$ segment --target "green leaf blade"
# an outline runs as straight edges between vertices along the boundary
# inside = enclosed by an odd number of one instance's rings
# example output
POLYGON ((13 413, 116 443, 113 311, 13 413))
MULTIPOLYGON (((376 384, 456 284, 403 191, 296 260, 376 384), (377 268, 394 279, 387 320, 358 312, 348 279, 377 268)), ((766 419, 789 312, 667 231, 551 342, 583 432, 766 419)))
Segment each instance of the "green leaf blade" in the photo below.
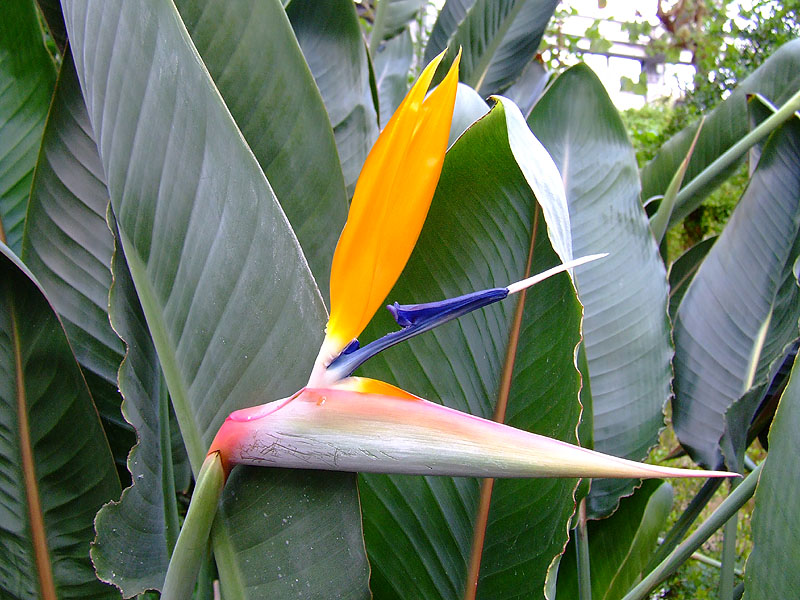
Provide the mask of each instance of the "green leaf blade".
POLYGON ((752 523, 753 533, 753 550, 747 561, 745 572, 745 593, 748 598, 773 598, 790 597, 800 585, 800 574, 796 567, 795 541, 800 533, 796 496, 787 492, 787 482, 797 481, 800 476, 800 465, 795 459, 800 439, 800 378, 796 359, 789 383, 781 398, 769 435, 770 452, 765 461, 756 492, 752 523))
MULTIPOLYGON (((621 121, 597 77, 586 67, 578 64, 561 75, 538 102, 527 122, 551 154, 562 173, 570 212, 574 256, 610 252, 609 256, 586 266, 575 274, 579 297, 585 308, 584 335, 592 392, 595 450, 635 460, 644 459, 663 425, 663 407, 670 394, 672 348, 667 313, 667 276, 639 199, 639 183, 634 155, 621 121)), ((593 480, 588 506, 590 519, 612 513, 620 497, 631 493, 637 483, 632 480, 593 480)))
POLYGON ((0 7, 0 241, 6 242, 15 253, 20 252, 30 188, 56 75, 53 61, 44 45, 34 2, 30 0, 9 0, 0 7))
MULTIPOLYGON (((509 283, 524 276, 532 241, 536 240, 531 268, 535 272, 559 262, 525 169, 520 163, 530 159, 538 165, 541 155, 517 154, 515 127, 527 128, 512 105, 501 104, 467 130, 448 152, 437 192, 414 254, 389 299, 404 302, 430 301, 509 283), (493 160, 485 161, 487 149, 491 149, 493 160)), ((480 483, 476 479, 423 478, 371 475, 360 477, 366 541, 372 567, 372 589, 376 595, 389 598, 459 598, 471 582, 466 580, 475 532, 480 483)), ((385 352, 362 367, 365 374, 391 382, 421 396, 490 419, 494 413, 509 345, 516 302, 512 300, 488 307, 385 352), (419 371, 401 367, 405 364, 420 364, 419 371)), ((569 277, 561 275, 529 290, 523 329, 526 340, 516 349, 520 356, 507 414, 519 425, 536 425, 537 433, 574 437, 578 411, 578 375, 574 362, 580 313, 569 277), (542 384, 546 374, 539 371, 549 350, 551 362, 545 372, 558 374, 567 379, 562 390, 542 384), (541 416, 540 407, 553 401, 557 405, 541 416)), ((479 547, 487 570, 480 573, 479 592, 485 584, 487 593, 513 585, 525 590, 543 590, 545 572, 565 541, 575 480, 560 481, 531 480, 524 482, 499 482, 501 502, 489 512, 486 546, 479 547), (516 510, 523 505, 536 512, 554 511, 544 519, 555 533, 551 544, 521 548, 502 543, 523 516, 516 510), (499 572, 512 572, 521 561, 527 566, 509 579, 498 579, 499 572)), ((392 327, 389 315, 379 314, 365 334, 365 340, 392 327)), ((537 534, 530 521, 519 535, 533 540, 537 534)), ((541 202, 552 202, 543 185, 541 202)))
MULTIPOLYGON (((771 378, 768 374, 782 362, 786 348, 798 335, 798 289, 793 267, 800 251, 800 206, 796 191, 800 183, 800 120, 793 118, 772 136, 765 147, 756 170, 728 225, 703 262, 688 289, 678 310, 675 325, 676 360, 675 399, 673 403, 673 422, 678 439, 697 462, 708 465, 719 464, 722 458, 720 441, 725 433, 724 413, 754 386, 765 387, 771 378)), ((739 429, 747 427, 760 398, 758 393, 750 398, 751 412, 740 419, 739 429)), ((735 454, 744 448, 725 453, 735 467, 735 454)))
POLYGON ((119 496, 120 487, 110 450, 87 388, 58 318, 32 275, 3 244, 0 248, 0 299, 0 371, 4 374, 0 397, 0 450, 3 466, 0 472, 4 517, 0 526, 0 546, 6 559, 0 562, 0 590, 14 598, 39 598, 54 590, 60 598, 115 597, 115 591, 97 581, 88 554, 89 543, 94 536, 93 523, 94 514, 100 505, 119 496))
MULTIPOLYGON (((367 155, 378 136, 378 119, 370 85, 370 73, 369 60, 353 2, 339 0, 322 4, 305 0, 295 0, 286 8, 288 16, 325 105, 334 133, 348 198, 352 197, 357 179, 367 155)), ((337 237, 345 221, 344 216, 338 224, 337 237)), ((330 262, 332 248, 326 259, 330 262)))
POLYGON ((330 260, 346 217, 347 197, 333 133, 323 103, 282 6, 278 0, 254 1, 233 5, 224 1, 179 0, 176 4, 194 43, 241 132, 259 163, 293 228, 320 288, 327 295, 330 273, 330 260))
MULTIPOLYGON (((122 245, 160 360, 192 465, 197 470, 222 420, 233 410, 290 395, 305 383, 323 333, 325 309, 299 245, 264 176, 207 73, 174 6, 168 3, 86 2, 64 2, 64 14, 88 111, 98 142, 122 245)), ((235 532, 223 522, 214 532, 214 549, 224 594, 239 598, 257 587, 270 557, 248 562, 235 532)), ((268 490, 258 484, 269 472, 230 482, 227 492, 262 500, 237 504, 225 512, 225 521, 236 518, 252 523, 268 538, 270 523, 258 518, 268 490)), ((337 560, 342 554, 326 552, 313 567, 322 571, 350 568, 353 561, 366 561, 362 545, 348 546, 351 558, 345 568, 337 560)), ((358 513, 351 482, 335 491, 343 512, 352 520, 358 513)), ((299 562, 285 563, 286 575, 293 575, 305 552, 303 544, 293 544, 299 562)), ((366 579, 356 578, 349 582, 350 589, 366 589, 366 579)), ((313 478, 320 489, 327 489, 331 475, 313 478)), ((316 503, 299 504, 312 513, 316 503)))
POLYGON ((113 236, 105 220, 109 199, 104 175, 72 60, 70 54, 64 58, 47 124, 42 139, 42 150, 33 182, 22 249, 22 257, 44 288, 62 320, 102 418, 117 463, 124 476, 128 453, 135 440, 129 425, 124 421, 120 409, 121 397, 117 389, 117 374, 123 355, 123 345, 108 321, 108 296, 111 280, 110 266, 113 249, 113 236))

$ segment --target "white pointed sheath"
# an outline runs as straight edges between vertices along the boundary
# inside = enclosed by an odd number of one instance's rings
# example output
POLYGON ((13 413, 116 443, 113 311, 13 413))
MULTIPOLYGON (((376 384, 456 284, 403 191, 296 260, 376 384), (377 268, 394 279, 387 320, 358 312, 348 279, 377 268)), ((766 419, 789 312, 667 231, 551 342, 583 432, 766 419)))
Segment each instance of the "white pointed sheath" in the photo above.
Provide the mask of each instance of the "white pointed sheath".
POLYGON ((608 477, 641 478, 733 476, 723 472, 680 469, 643 464, 607 455, 463 413, 413 396, 401 397, 336 389, 305 389, 289 398, 232 413, 221 428, 209 452, 219 451, 227 471, 234 464, 360 472, 373 472, 403 474, 494 477, 608 477))

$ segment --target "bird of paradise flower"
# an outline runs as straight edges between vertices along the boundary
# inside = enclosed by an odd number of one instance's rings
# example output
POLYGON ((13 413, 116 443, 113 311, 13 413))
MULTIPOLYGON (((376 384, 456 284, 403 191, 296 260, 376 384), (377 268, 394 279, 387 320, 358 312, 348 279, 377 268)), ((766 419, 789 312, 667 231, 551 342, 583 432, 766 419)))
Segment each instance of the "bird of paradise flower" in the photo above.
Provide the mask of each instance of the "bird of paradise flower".
POLYGON ((191 560, 193 544, 206 540, 226 474, 237 464, 363 472, 486 477, 606 477, 641 478, 734 476, 725 472, 680 469, 644 464, 611 456, 450 409, 418 397, 389 383, 351 375, 362 363, 384 349, 476 309, 501 300, 548 277, 604 256, 594 255, 573 260, 507 287, 490 289, 439 302, 414 305, 393 305, 388 307, 401 329, 360 348, 357 339, 397 281, 420 235, 443 165, 457 89, 460 52, 440 85, 425 97, 443 54, 426 67, 377 140, 367 158, 358 181, 346 223, 334 254, 331 275, 331 309, 324 339, 306 387, 287 398, 233 412, 221 426, 199 474, 193 500, 170 563, 162 597, 175 598, 190 596, 199 562, 191 560))

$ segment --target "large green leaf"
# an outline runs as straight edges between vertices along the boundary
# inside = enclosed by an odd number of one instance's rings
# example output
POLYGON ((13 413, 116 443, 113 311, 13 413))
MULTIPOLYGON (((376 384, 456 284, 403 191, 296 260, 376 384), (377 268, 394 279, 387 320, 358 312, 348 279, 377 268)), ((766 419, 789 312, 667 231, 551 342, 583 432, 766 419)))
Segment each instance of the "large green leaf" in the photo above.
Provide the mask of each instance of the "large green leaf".
POLYGON ((800 362, 796 358, 789 383, 783 394, 769 434, 770 451, 760 476, 755 496, 755 507, 752 518, 753 548, 746 565, 745 578, 745 593, 747 598, 792 598, 800 587, 800 571, 797 558, 797 540, 800 535, 800 511, 798 507, 798 498, 793 489, 793 485, 800 477, 800 463, 797 458, 800 447, 800 362))
MULTIPOLYGON (((293 0, 286 10, 308 64, 321 93, 333 127, 345 182, 350 198, 365 158, 378 134, 378 121, 371 89, 367 54, 353 2, 349 0, 338 0, 321 3, 310 0, 293 0)), ((335 241, 345 222, 343 217, 341 221, 328 222, 330 227, 336 231, 335 241)), ((333 251, 326 257, 329 262, 333 251)))
POLYGON ((33 0, 5 0, 0 6, 0 241, 6 242, 14 252, 20 251, 31 182, 56 76, 52 59, 45 47, 33 0))
POLYGON ((409 88, 409 74, 414 56, 414 48, 410 32, 408 29, 383 43, 372 57, 374 66, 377 90, 378 92, 381 124, 386 124, 402 101, 409 88))
MULTIPOLYGON (((731 95, 706 116, 701 133, 690 161, 684 180, 686 185, 725 151, 749 132, 749 122, 747 110, 747 96, 760 93, 778 107, 800 89, 800 39, 784 45, 738 85, 731 95)), ((697 125, 693 125, 678 134, 662 146, 658 154, 642 170, 642 196, 646 199, 664 193, 679 165, 685 157, 694 137, 697 125)), ((734 165, 693 196, 674 208, 670 223, 677 223, 699 205, 707 194, 732 173, 736 166, 734 165)))
MULTIPOLYGON (((491 505, 479 501, 480 482, 474 479, 369 475, 360 479, 366 538, 372 569, 372 589, 379 598, 457 598, 477 580, 466 581, 471 554, 482 559, 477 592, 482 597, 507 597, 511 588, 524 597, 542 597, 547 567, 565 544, 575 480, 496 481, 491 505), (489 524, 476 527, 478 509, 489 524), (472 548, 475 532, 486 536, 472 548)), ((559 262, 553 248, 569 253, 567 213, 556 169, 530 133, 517 109, 511 104, 499 106, 465 132, 447 154, 439 185, 417 246, 390 299, 405 302, 430 301, 507 283, 524 276, 529 259, 532 273, 559 262)), ((579 410, 578 397, 579 379, 573 358, 579 337, 580 309, 570 280, 565 274, 528 291, 521 322, 514 321, 516 301, 510 300, 469 315, 383 353, 363 366, 365 374, 389 381, 422 396, 483 417, 494 416, 518 426, 574 442, 579 410)), ((364 334, 365 341, 395 327, 388 314, 379 314, 364 334)))
MULTIPOLYGON (((330 121, 282 6, 278 0, 214 0, 178 0, 176 4, 197 48, 227 106, 259 163, 293 228, 320 288, 327 296, 331 258, 347 213, 347 199, 330 121)), ((342 63, 349 66, 352 62, 348 56, 342 63)))
MULTIPOLYGON (((671 484, 657 480, 647 480, 632 496, 622 499, 618 510, 609 518, 596 521, 590 521, 587 525, 589 544, 591 580, 591 597, 595 600, 618 600, 639 580, 643 569, 657 544, 658 535, 663 529, 672 506, 673 491, 671 484)), ((579 598, 575 543, 572 539, 559 565, 557 593, 556 598, 579 598)))
POLYGON ((77 358, 80 363, 101 416, 116 460, 123 474, 127 477, 125 467, 128 453, 135 440, 129 425, 124 421, 120 409, 122 398, 117 389, 117 374, 123 355, 123 344, 109 323, 107 308, 111 274, 110 268, 113 249, 113 236, 106 222, 106 212, 109 200, 105 179, 72 59, 69 53, 64 60, 42 141, 42 147, 32 188, 21 257, 41 283, 62 320, 77 358))
POLYGON ((114 598, 116 591, 97 582, 89 557, 89 544, 94 534, 92 525, 95 512, 103 503, 119 496, 120 488, 112 457, 87 387, 58 318, 32 275, 4 244, 0 244, 0 492, 3 498, 0 512, 0 596, 11 599, 60 598, 114 598))
POLYGON ((92 559, 100 578, 117 586, 126 598, 150 589, 161 589, 179 528, 173 471, 168 396, 155 350, 123 253, 117 247, 112 264, 114 283, 110 293, 109 312, 115 329, 126 343, 127 351, 119 373, 119 387, 125 398, 122 408, 126 419, 136 429, 138 440, 127 461, 133 484, 124 490, 119 501, 107 505, 98 512, 95 522, 97 537, 92 548, 92 559))
POLYGON ((425 60, 429 61, 446 47, 463 49, 460 80, 475 88, 483 96, 501 92, 515 82, 536 53, 544 31, 557 5, 557 0, 477 0, 471 3, 458 0, 450 10, 447 3, 435 25, 425 53, 425 60))
POLYGON ((378 0, 377 9, 370 36, 370 51, 374 55, 378 47, 382 42, 398 35, 408 28, 409 23, 416 18, 419 10, 426 3, 422 0, 378 0))
POLYGON ((674 320, 681 301, 697 271, 708 253, 719 236, 713 236, 703 240, 687 250, 670 265, 668 276, 670 285, 669 300, 669 316, 674 320))
MULTIPOLYGON (((583 64, 564 71, 537 103, 528 120, 532 130, 550 152, 561 171, 569 204, 574 256, 605 252, 611 253, 607 258, 590 264, 576 274, 579 297, 585 308, 584 333, 593 405, 594 449, 635 460, 644 459, 663 425, 663 407, 670 395, 672 349, 667 311, 668 290, 665 270, 639 199, 639 185, 635 157, 622 122, 598 78, 583 64)), ((589 498, 589 517, 607 516, 615 507, 620 496, 630 494, 637 482, 629 480, 594 480, 589 498)))
MULTIPOLYGON (((673 423, 680 442, 695 460, 705 465, 719 465, 721 461, 720 442, 725 429, 724 415, 730 406, 754 387, 761 391, 747 401, 750 415, 740 415, 738 429, 746 429, 766 387, 785 356, 787 347, 797 337, 800 306, 796 277, 791 270, 800 252, 800 131, 800 120, 793 118, 773 135, 765 146, 755 173, 725 229, 698 270, 678 309, 674 330, 676 348, 675 365, 675 398, 673 402, 673 423)), ((730 466, 734 468, 737 449, 727 453, 730 466)))
MULTIPOLYGON (((222 420, 231 410, 288 395, 304 384, 323 334, 325 310, 298 243, 255 158, 250 152, 199 58, 173 4, 159 2, 64 1, 64 14, 89 115, 98 143, 122 245, 162 367, 192 465, 196 473, 222 420)), ((281 474, 264 468, 229 482, 228 495, 253 498, 253 502, 229 502, 224 517, 215 523, 214 550, 225 596, 237 599, 256 589, 267 567, 277 567, 263 552, 256 561, 246 555, 232 523, 243 520, 266 540, 281 522, 263 518, 265 496, 281 474)), ((298 557, 313 561, 312 570, 358 572, 364 561, 363 547, 318 545, 305 538, 288 545, 298 557)), ((342 515, 358 515, 353 475, 343 485, 339 475, 316 475, 310 483, 328 491, 337 482, 336 492, 324 501, 338 501, 342 515)), ((301 502, 296 488, 282 490, 285 502, 298 502, 295 518, 318 512, 319 502, 301 502)), ((363 595, 366 583, 363 577, 353 577, 339 593, 342 597, 363 595)), ((288 561, 282 565, 287 584, 299 575, 288 561)))

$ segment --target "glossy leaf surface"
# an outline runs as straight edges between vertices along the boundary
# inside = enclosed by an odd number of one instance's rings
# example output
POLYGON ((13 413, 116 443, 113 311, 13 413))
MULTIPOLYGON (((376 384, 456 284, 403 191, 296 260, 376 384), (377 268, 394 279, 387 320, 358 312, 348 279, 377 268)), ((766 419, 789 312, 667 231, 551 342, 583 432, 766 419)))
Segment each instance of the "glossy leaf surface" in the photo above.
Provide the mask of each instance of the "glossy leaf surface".
POLYGON ((376 85, 378 92, 381 125, 387 123, 407 92, 409 86, 408 75, 413 59, 413 45, 410 32, 405 30, 399 34, 383 43, 372 57, 375 73, 376 85))
POLYGON ((103 421, 117 463, 127 479, 126 460, 135 439, 130 427, 124 420, 120 408, 122 398, 117 388, 117 373, 124 354, 123 344, 108 322, 108 296, 112 278, 110 268, 113 249, 113 236, 105 219, 109 200, 103 170, 70 53, 64 60, 42 141, 42 147, 32 188, 22 253, 23 259, 40 282, 61 318, 103 421))
POLYGON ((463 47, 461 80, 473 87, 483 96, 500 93, 516 81, 536 52, 545 29, 558 3, 553 0, 505 0, 501 1, 477 0, 473 2, 454 2, 452 10, 446 5, 435 25, 424 55, 428 61, 447 46, 454 48, 463 47))
MULTIPOLYGON (((578 411, 578 377, 574 362, 580 312, 570 280, 563 274, 529 290, 521 324, 514 326, 515 300, 488 307, 386 351, 362 367, 364 374, 397 384, 413 393, 483 417, 492 417, 500 397, 508 402, 503 418, 514 425, 574 442, 578 411), (505 364, 511 385, 508 391, 501 387, 505 364), (516 350, 516 362, 506 355, 516 350), (519 340, 511 335, 519 327, 519 340)), ((531 272, 537 272, 559 262, 545 228, 545 220, 530 188, 548 183, 543 173, 534 182, 524 176, 548 161, 530 144, 516 142, 532 138, 515 106, 502 104, 471 127, 450 150, 425 227, 410 262, 388 299, 405 303, 431 301, 508 283, 523 276, 532 250, 531 272), (484 160, 488 148, 492 150, 493 161, 484 160)), ((376 596, 390 598, 459 598, 465 589, 479 499, 479 482, 474 479, 370 475, 360 478, 366 540, 372 568, 372 588, 376 596)), ((565 542, 567 522, 572 511, 574 480, 496 481, 485 537, 476 550, 483 554, 478 595, 504 594, 513 587, 524 597, 542 596, 546 569, 565 542), (508 543, 511 538, 530 541, 519 546, 508 543)), ((388 312, 381 311, 362 337, 366 341, 395 327, 388 312)), ((538 187, 541 202, 558 214, 559 202, 538 187)))
POLYGON ((5 245, 0 245, 0 421, 0 493, 3 499, 0 527, 0 591, 4 598, 114 598, 116 590, 97 581, 87 551, 94 534, 93 518, 100 505, 119 496, 120 488, 113 460, 92 400, 59 319, 31 274, 5 245))
MULTIPOLYGON (((333 128, 348 198, 352 196, 361 167, 378 134, 378 119, 372 95, 367 54, 353 3, 347 0, 319 3, 312 0, 293 0, 286 10, 303 53, 321 94, 333 128)), ((347 215, 336 212, 336 221, 331 222, 330 216, 325 215, 324 220, 331 231, 335 230, 334 244, 325 258, 329 263, 340 231, 347 215)), ((314 132, 309 139, 316 140, 314 132)), ((318 281, 321 290, 324 282, 318 281)), ((294 110, 290 102, 287 107, 294 110)))
MULTIPOLYGON (((550 86, 529 117, 528 123, 553 157, 562 173, 570 211, 574 256, 605 252, 611 255, 576 272, 578 294, 585 308, 584 333, 593 405, 594 450, 636 460, 644 459, 663 425, 663 407, 670 394, 672 348, 667 313, 667 284, 665 271, 639 199, 639 185, 635 158, 624 128, 600 81, 586 66, 579 65, 566 71, 550 86)), ((593 481, 589 500, 589 516, 595 518, 612 513, 620 496, 630 494, 636 482, 620 480, 593 481)))
MULTIPOLYGON (((800 198, 797 193, 800 182, 800 120, 792 119, 772 136, 765 147, 757 169, 723 233, 705 259, 688 289, 678 310, 675 322, 675 399, 673 403, 673 423, 680 442, 696 461, 705 465, 718 465, 721 460, 719 444, 725 430, 724 413, 741 397, 755 386, 763 391, 785 355, 786 348, 798 335, 800 304, 794 264, 800 252, 800 198)), ((760 398, 751 398, 755 405, 738 429, 746 428, 760 398)), ((728 457, 733 467, 734 450, 728 457)))
POLYGON ((51 57, 45 47, 33 0, 7 0, 0 5, 0 241, 7 243, 14 252, 20 253, 25 218, 31 183, 56 76, 55 68, 51 57))
MULTIPOLYGON (((176 4, 190 34, 226 105, 265 174, 302 247, 320 289, 326 294, 330 273, 330 259, 346 216, 347 200, 334 139, 323 103, 279 0, 248 0, 243 2, 179 0, 176 4)), ((340 64, 351 65, 351 57, 345 57, 340 64)))
POLYGON ((120 249, 116 248, 112 265, 114 283, 111 289, 109 310, 112 324, 126 344, 127 350, 119 374, 119 386, 124 398, 122 409, 126 419, 137 431, 137 443, 127 460, 133 485, 124 490, 119 501, 106 506, 96 515, 95 526, 97 536, 92 546, 91 556, 99 577, 117 586, 127 598, 151 589, 161 589, 170 555, 176 541, 179 528, 170 432, 169 399, 158 360, 125 258, 120 249))
MULTIPOLYGON (((123 247, 166 380, 192 465, 197 469, 218 426, 231 410, 293 393, 305 380, 322 337, 325 311, 297 241, 260 168, 242 138, 172 5, 107 2, 64 2, 64 12, 83 92, 99 147, 123 247)), ((270 537, 270 523, 256 517, 264 512, 258 501, 232 505, 215 529, 214 546, 224 594, 237 598, 258 586, 268 558, 247 562, 228 523, 240 518, 258 527, 263 538, 270 537)), ((365 560, 361 546, 349 549, 347 555, 325 552, 313 555, 314 569, 355 571, 365 560)), ((274 472, 260 472, 227 487, 230 494, 264 494, 274 472)), ((358 515, 352 479, 325 502, 339 500, 343 515, 358 515)), ((359 595, 367 581, 353 577, 341 595, 359 595)), ((327 476, 315 480, 320 489, 330 490, 327 476)), ((295 543, 294 550, 305 557, 308 550, 295 543)), ((316 503, 298 504, 313 512, 316 503)))
POLYGON ((797 481, 800 476, 800 464, 795 458, 800 447, 800 369, 796 359, 789 383, 781 398, 769 435, 770 451, 758 482, 752 521, 754 547, 746 563, 745 578, 745 593, 748 598, 774 598, 791 597, 800 586, 800 572, 797 568, 796 541, 800 531, 800 523, 796 495, 787 492, 787 482, 797 481))

